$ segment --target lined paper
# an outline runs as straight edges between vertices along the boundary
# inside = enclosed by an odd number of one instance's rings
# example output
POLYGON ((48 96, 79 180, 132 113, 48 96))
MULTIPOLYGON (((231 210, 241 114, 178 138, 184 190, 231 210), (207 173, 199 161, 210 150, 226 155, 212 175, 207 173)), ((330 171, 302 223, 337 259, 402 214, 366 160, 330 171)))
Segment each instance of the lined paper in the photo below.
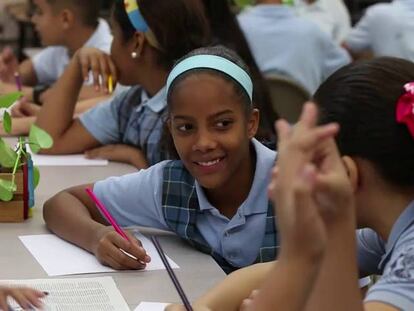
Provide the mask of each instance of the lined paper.
MULTIPOLYGON (((87 311, 130 311, 128 306, 117 287, 112 277, 98 277, 96 278, 41 279, 25 280, 12 280, 0 281, 1 284, 13 286, 18 285, 30 286, 41 291, 46 291, 50 294, 43 299, 44 305, 43 311, 76 311, 80 310, 87 311)), ((9 299, 10 306, 16 311, 24 311, 11 299, 9 299)))

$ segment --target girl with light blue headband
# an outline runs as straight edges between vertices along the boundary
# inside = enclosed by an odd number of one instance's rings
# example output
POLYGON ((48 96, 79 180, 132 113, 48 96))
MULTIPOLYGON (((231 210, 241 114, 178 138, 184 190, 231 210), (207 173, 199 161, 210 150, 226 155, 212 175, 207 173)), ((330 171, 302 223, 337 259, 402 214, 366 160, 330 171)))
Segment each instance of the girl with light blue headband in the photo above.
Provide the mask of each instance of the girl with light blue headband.
POLYGON ((167 76, 175 61, 194 49, 210 43, 210 36, 208 24, 198 0, 180 0, 174 1, 152 0, 117 0, 114 4, 111 21, 114 38, 111 49, 111 55, 92 49, 82 49, 76 53, 62 78, 53 89, 55 96, 50 96, 39 115, 37 123, 45 128, 58 143, 52 149, 43 152, 57 154, 85 152, 86 156, 92 158, 105 158, 109 160, 129 163, 138 168, 144 168, 169 158, 169 154, 163 150, 161 142, 166 111, 165 85, 167 76), (79 86, 90 69, 94 75, 94 83, 97 89, 109 91, 110 79, 114 84, 118 83, 132 87, 90 110, 76 119, 72 119, 74 106, 79 92, 79 86))
MULTIPOLYGON (((112 178, 89 185, 121 226, 135 225, 153 227, 174 232, 196 248, 211 255, 226 272, 255 263, 275 260, 277 241, 273 209, 267 197, 268 173, 275 162, 275 153, 254 139, 259 124, 259 111, 253 108, 252 97, 253 87, 247 68, 235 53, 221 46, 197 49, 178 62, 168 77, 166 86, 168 113, 167 123, 179 160, 164 161, 137 173, 117 178, 112 178)), ((58 235, 95 253, 100 261, 117 269, 142 269, 149 258, 131 234, 131 243, 127 242, 110 228, 104 227, 105 222, 93 203, 84 192, 84 185, 60 193, 46 203, 44 209, 46 224, 58 235), (82 229, 83 235, 69 230, 75 224, 85 224, 82 229), (131 260, 118 249, 125 249, 141 261, 131 260)))

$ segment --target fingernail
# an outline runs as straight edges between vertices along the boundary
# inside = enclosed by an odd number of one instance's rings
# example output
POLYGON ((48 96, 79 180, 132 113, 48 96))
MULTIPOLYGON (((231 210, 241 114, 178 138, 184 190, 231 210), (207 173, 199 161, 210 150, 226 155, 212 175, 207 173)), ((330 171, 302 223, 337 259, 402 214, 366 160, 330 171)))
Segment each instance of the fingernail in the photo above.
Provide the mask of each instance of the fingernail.
POLYGON ((145 256, 145 260, 148 264, 151 260, 151 257, 147 255, 145 256))

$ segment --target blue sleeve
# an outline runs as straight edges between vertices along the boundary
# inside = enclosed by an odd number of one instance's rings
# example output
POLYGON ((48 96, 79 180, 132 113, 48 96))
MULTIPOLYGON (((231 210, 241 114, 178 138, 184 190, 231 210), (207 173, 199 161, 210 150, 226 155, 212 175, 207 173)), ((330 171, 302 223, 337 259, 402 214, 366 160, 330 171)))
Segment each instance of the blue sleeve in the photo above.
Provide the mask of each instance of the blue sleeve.
POLYGON ((395 246, 390 259, 385 266, 384 271, 379 281, 369 290, 365 299, 365 302, 375 301, 390 305, 400 310, 414 310, 414 252, 413 233, 411 229, 410 234, 405 236, 402 241, 395 246))
POLYGON ((32 62, 34 70, 35 71, 38 84, 42 84, 49 85, 54 83, 57 81, 68 62, 67 57, 64 57, 67 52, 65 48, 59 47, 48 47, 36 55, 32 58, 32 62))
POLYGON ((345 42, 349 49, 354 52, 358 52, 372 48, 371 47, 371 32, 372 24, 375 19, 376 12, 375 7, 372 7, 367 10, 365 14, 360 20, 352 29, 346 39, 345 42))
POLYGON ((119 177, 112 177, 94 184, 94 191, 96 195, 106 207, 110 213, 121 226, 145 226, 165 230, 170 230, 165 221, 164 215, 162 211, 162 191, 163 171, 165 164, 169 161, 163 161, 145 170, 119 177))
POLYGON ((323 36, 324 47, 323 50, 324 56, 322 59, 323 62, 322 65, 323 70, 322 75, 324 81, 326 79, 337 70, 342 67, 349 64, 351 62, 351 58, 347 51, 336 43, 324 33, 320 33, 321 36, 323 36))
POLYGON ((128 90, 104 102, 99 104, 81 115, 79 119, 82 124, 92 136, 96 139, 103 145, 118 143, 120 143, 122 139, 119 127, 119 108, 127 98, 128 90))
POLYGON ((380 263, 385 252, 385 247, 384 243, 376 233, 372 229, 365 228, 357 231, 357 256, 359 271, 368 275, 375 274, 381 274, 378 267, 380 263))

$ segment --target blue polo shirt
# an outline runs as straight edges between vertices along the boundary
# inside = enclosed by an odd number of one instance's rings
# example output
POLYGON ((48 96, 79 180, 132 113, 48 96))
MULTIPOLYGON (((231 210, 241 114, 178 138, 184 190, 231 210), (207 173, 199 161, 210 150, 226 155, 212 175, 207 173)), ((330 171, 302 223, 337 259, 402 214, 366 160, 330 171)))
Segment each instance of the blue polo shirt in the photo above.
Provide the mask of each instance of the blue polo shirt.
MULTIPOLYGON (((256 169, 253 183, 248 196, 238 209, 237 213, 230 219, 224 216, 208 201, 202 188, 197 182, 196 187, 200 208, 204 213, 197 217, 196 227, 212 249, 234 266, 241 267, 252 264, 257 257, 264 238, 268 205, 267 187, 270 180, 270 173, 275 161, 276 153, 253 139, 252 143, 256 152, 256 169)), ((102 201, 116 220, 122 226, 131 226, 135 225, 151 227, 166 230, 170 230, 165 220, 162 208, 163 170, 168 161, 164 161, 145 170, 120 177, 114 177, 95 183, 94 192, 102 201)))
POLYGON ((349 34, 345 42, 350 49, 355 52, 360 52, 366 50, 371 50, 375 56, 389 56, 398 57, 414 61, 414 0, 395 0, 391 3, 385 3, 374 5, 368 8, 365 14, 349 34))
POLYGON ((150 165, 152 165, 169 158, 168 155, 161 146, 161 140, 163 132, 164 122, 167 115, 167 108, 165 87, 160 90, 157 94, 150 98, 142 87, 138 86, 134 86, 105 102, 89 110, 80 117, 80 121, 89 133, 103 145, 112 144, 125 144, 137 147, 143 151, 150 165))
POLYGON ((372 229, 363 229, 358 231, 358 258, 360 270, 370 274, 382 274, 381 278, 375 285, 371 287, 366 296, 365 302, 376 301, 391 305, 400 310, 414 310, 414 204, 414 200, 404 211, 399 217, 392 228, 388 241, 383 241, 372 229))
POLYGON ((336 70, 350 62, 350 58, 346 51, 337 44, 315 24, 302 18, 297 17, 294 10, 288 6, 273 4, 262 4, 247 9, 238 16, 239 24, 245 35, 259 68, 263 74, 277 73, 291 78, 300 84, 312 95, 322 82, 336 70))

